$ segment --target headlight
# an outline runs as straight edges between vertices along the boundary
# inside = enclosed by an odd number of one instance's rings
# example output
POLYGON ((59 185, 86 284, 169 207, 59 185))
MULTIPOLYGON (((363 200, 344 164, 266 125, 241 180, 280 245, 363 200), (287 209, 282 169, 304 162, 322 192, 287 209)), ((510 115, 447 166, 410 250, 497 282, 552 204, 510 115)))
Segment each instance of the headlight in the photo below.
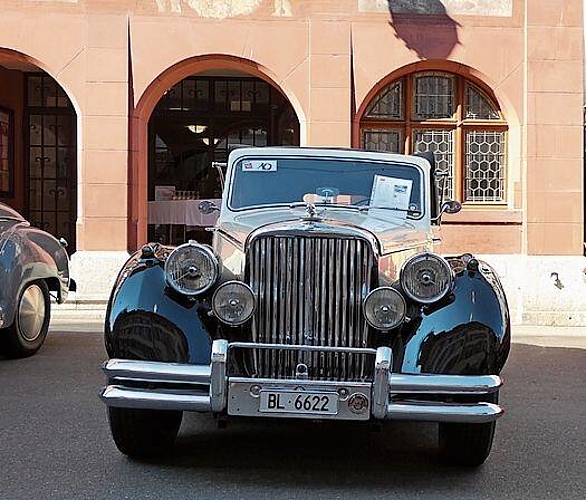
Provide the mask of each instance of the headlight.
POLYGON ((394 289, 389 287, 380 287, 370 292, 364 300, 363 309, 367 321, 372 327, 382 330, 389 330, 394 328, 400 324, 404 319, 406 314, 406 304, 404 299, 400 293, 394 289))
POLYGON ((249 286, 239 281, 228 281, 217 288, 212 299, 212 309, 215 315, 223 322, 234 326, 242 324, 250 318, 254 310, 255 304, 255 298, 253 293, 249 286))
POLYGON ((208 247, 195 242, 190 242, 179 246, 170 253, 165 264, 165 273, 167 282, 173 289, 182 294, 193 296, 204 292, 210 288, 216 281, 219 275, 219 262, 212 250, 208 247))
POLYGON ((400 282, 405 293, 413 300, 422 303, 431 303, 440 299, 446 295, 452 286, 453 274, 449 264, 444 259, 437 255, 429 253, 423 253, 415 256, 410 259, 403 265, 400 275, 400 282))

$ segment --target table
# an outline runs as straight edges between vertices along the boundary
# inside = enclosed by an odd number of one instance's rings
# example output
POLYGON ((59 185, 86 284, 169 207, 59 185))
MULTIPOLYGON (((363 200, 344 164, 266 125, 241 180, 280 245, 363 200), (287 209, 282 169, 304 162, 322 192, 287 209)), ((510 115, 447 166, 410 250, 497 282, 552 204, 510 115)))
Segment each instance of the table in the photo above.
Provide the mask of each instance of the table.
POLYGON ((218 210, 209 214, 203 214, 198 207, 200 202, 205 201, 213 202, 216 206, 220 207, 221 203, 221 199, 196 199, 192 200, 148 201, 148 224, 164 225, 167 224, 174 225, 197 226, 206 227, 213 226, 219 215, 218 210))

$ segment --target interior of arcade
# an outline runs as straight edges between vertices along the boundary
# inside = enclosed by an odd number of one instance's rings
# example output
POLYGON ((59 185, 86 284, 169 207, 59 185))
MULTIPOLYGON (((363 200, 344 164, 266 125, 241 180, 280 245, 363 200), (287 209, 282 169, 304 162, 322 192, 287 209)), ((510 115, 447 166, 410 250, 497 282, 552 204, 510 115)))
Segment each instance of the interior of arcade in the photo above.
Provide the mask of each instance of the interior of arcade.
POLYGON ((62 87, 48 74, 33 64, 16 57, 11 58, 0 55, 0 201, 5 202, 20 212, 34 225, 59 237, 64 237, 69 243, 68 252, 73 253, 76 248, 77 174, 76 113, 71 101, 62 87))
POLYGON ((241 144, 259 146, 282 145, 299 145, 299 122, 291 105, 279 90, 263 80, 237 71, 216 70, 196 74, 183 79, 167 90, 154 109, 148 124, 149 149, 148 154, 149 203, 148 212, 149 221, 148 240, 176 244, 191 239, 208 242, 212 235, 204 229, 213 223, 214 216, 202 214, 197 207, 201 200, 217 201, 221 196, 220 165, 212 168, 212 164, 225 164, 232 145, 241 144))

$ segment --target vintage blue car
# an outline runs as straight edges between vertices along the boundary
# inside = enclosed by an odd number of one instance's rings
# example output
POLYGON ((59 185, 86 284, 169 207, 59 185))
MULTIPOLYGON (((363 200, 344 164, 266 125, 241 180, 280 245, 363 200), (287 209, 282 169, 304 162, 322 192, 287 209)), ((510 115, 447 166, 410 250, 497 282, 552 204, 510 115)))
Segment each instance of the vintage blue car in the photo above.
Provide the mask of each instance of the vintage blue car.
POLYGON ((70 279, 69 260, 65 248, 67 244, 64 239, 59 240, 47 232, 33 227, 17 212, 7 205, 0 203, 0 352, 11 357, 25 357, 34 354, 42 345, 47 335, 50 319, 50 293, 53 292, 57 303, 65 302, 69 291, 75 289, 75 283, 70 279))
POLYGON ((456 213, 462 206, 441 199, 441 178, 435 170, 433 156, 408 156, 339 149, 279 148, 237 148, 229 156, 221 207, 204 201, 199 208, 205 212, 219 211, 211 246, 193 241, 174 247, 150 243, 131 256, 119 274, 108 305, 104 340, 110 359, 103 366, 108 381, 100 396, 107 406, 112 436, 121 452, 131 456, 153 455, 167 450, 175 440, 184 411, 210 412, 221 421, 242 417, 298 419, 367 421, 413 420, 439 422, 439 444, 444 458, 453 464, 480 465, 490 453, 496 422, 503 412, 497 401, 502 382, 499 376, 510 348, 510 320, 505 294, 494 269, 470 254, 444 257, 432 252, 435 240, 433 226, 439 224, 443 212, 456 213))

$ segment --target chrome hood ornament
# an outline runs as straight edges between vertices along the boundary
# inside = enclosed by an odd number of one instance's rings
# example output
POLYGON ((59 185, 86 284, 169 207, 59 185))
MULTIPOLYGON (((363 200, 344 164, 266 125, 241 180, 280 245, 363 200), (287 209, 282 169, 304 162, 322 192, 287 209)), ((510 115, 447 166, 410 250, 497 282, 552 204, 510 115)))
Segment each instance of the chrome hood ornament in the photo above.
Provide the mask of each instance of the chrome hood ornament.
POLYGON ((307 218, 312 219, 317 219, 317 209, 316 207, 313 203, 307 202, 305 204, 305 211, 307 215, 307 218))

